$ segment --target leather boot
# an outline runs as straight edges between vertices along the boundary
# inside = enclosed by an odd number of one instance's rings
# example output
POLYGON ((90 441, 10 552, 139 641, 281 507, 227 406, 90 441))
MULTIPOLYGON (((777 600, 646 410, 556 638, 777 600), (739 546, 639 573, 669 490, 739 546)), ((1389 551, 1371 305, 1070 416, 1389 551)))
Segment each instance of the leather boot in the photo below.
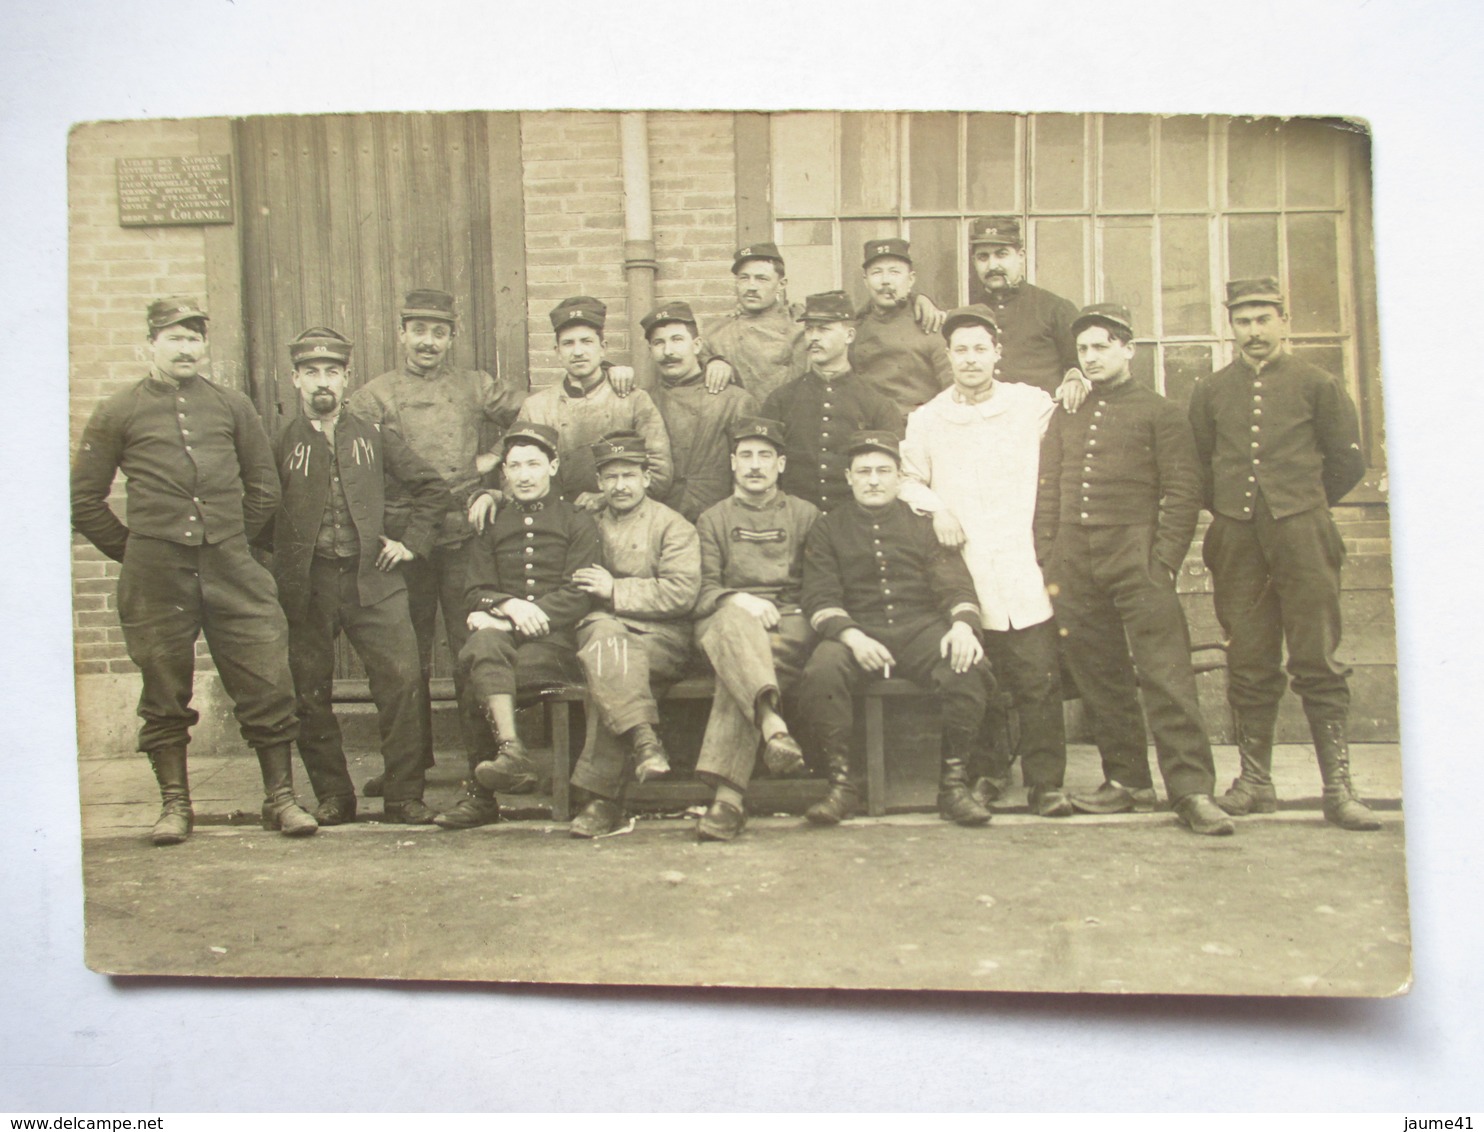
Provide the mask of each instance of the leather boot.
POLYGON ((151 842, 158 846, 178 844, 184 842, 192 832, 194 816, 189 796, 185 745, 176 745, 149 752, 148 756, 161 791, 162 809, 151 831, 151 842))
POLYGON ((634 780, 641 783, 670 774, 671 768, 665 749, 651 724, 638 724, 626 734, 634 756, 634 780))
POLYGON ((1323 783, 1322 807, 1325 819, 1348 831, 1376 831, 1382 827, 1372 811, 1355 795, 1350 777, 1349 754, 1345 719, 1316 720, 1311 718, 1310 723, 1323 783))
POLYGON ((937 802, 940 818, 965 826, 980 826, 989 822, 992 816, 991 811, 976 800, 969 786, 966 754, 969 743, 963 737, 949 732, 944 735, 943 742, 944 752, 941 760, 940 781, 937 802))
POLYGON ((1235 736, 1240 762, 1239 776, 1223 795, 1214 799, 1217 805, 1229 815, 1242 816, 1254 813, 1274 813, 1277 808, 1276 791, 1271 779, 1272 748, 1276 718, 1276 711, 1264 709, 1260 711, 1243 711, 1234 713, 1235 736))
POLYGON ((312 815, 300 807, 294 795, 292 777, 292 750, 289 744, 282 743, 257 750, 265 791, 265 799, 262 809, 262 825, 265 830, 277 830, 288 836, 304 836, 313 834, 318 828, 318 824, 312 815))
POLYGON ((820 746, 825 756, 830 787, 825 797, 806 810, 806 818, 815 825, 836 825, 854 815, 859 807, 859 793, 850 774, 849 761, 849 734, 841 732, 821 735, 820 746))

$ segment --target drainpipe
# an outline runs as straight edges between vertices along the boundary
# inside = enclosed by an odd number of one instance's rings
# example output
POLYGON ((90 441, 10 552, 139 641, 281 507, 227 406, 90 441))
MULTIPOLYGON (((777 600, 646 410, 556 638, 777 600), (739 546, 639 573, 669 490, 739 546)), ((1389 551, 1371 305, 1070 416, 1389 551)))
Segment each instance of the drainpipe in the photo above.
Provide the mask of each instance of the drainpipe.
POLYGON ((620 113, 620 133, 623 175, 625 240, 624 248, 631 361, 639 388, 651 390, 655 382, 653 363, 645 344, 641 320, 656 305, 655 282, 658 266, 653 231, 647 113, 640 111, 620 113))

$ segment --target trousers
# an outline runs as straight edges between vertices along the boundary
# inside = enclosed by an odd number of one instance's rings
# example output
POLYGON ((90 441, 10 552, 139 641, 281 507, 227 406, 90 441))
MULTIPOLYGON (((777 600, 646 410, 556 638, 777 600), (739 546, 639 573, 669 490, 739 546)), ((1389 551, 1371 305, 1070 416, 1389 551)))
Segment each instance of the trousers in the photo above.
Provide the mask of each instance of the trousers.
MULTIPOLYGON (((943 734, 955 736, 966 743, 972 740, 984 713, 990 681, 983 661, 963 674, 954 672, 948 660, 940 655, 940 643, 950 624, 946 618, 934 615, 887 628, 865 627, 863 631, 889 648, 896 662, 891 674, 911 679, 938 692, 941 700, 943 734)), ((800 712, 813 733, 817 746, 829 748, 829 738, 849 734, 854 721, 854 692, 871 676, 858 664, 850 648, 836 640, 824 640, 815 648, 804 669, 798 692, 800 712)))
POLYGON ((1105 778, 1134 789, 1152 786, 1140 692, 1167 791, 1172 804, 1191 794, 1210 794, 1214 786, 1214 762, 1200 711, 1186 621, 1170 573, 1152 557, 1154 530, 1152 523, 1088 527, 1066 523, 1059 530, 1048 571, 1057 620, 1065 642, 1065 656, 1083 700, 1100 754, 1105 778))
MULTIPOLYGON (((982 631, 986 660, 996 685, 1009 691, 1013 700, 1019 735, 1014 754, 1020 758, 1023 782, 1030 787, 1058 788, 1063 784, 1066 764, 1066 748, 1058 642, 1055 624, 1051 619, 1029 627, 982 631)), ((996 778, 1010 778, 1011 752, 993 749, 986 740, 983 761, 975 759, 975 765, 996 778)))
POLYGON ((640 724, 656 724, 659 720, 656 692, 681 677, 689 661, 692 630, 690 621, 661 621, 633 627, 608 612, 590 614, 577 628, 578 657, 586 677, 592 708, 587 714, 587 736, 570 781, 590 793, 613 799, 621 794, 629 755, 619 736, 640 724))
POLYGON ((218 543, 190 547, 133 533, 127 542, 117 593, 120 619, 129 657, 140 669, 143 687, 137 709, 143 722, 136 741, 141 752, 186 744, 199 715, 191 706, 196 639, 204 635, 246 744, 257 749, 295 740, 298 733, 293 682, 288 663, 288 629, 271 574, 250 556, 245 536, 237 535, 218 543))
POLYGON ((298 749, 317 799, 355 795, 344 755, 341 731, 331 706, 336 638, 343 631, 365 668, 376 707, 385 772, 384 798, 388 802, 403 802, 422 797, 424 782, 420 725, 427 691, 421 680, 417 643, 409 617, 405 593, 399 591, 372 605, 362 606, 359 601, 356 557, 333 560, 316 556, 310 566, 310 596, 304 619, 289 624, 288 648, 300 722, 298 749))
POLYGON ((1321 507, 1277 520, 1259 493, 1253 521, 1241 522, 1216 514, 1203 544, 1203 559, 1212 573, 1216 614, 1228 642, 1228 698, 1236 712, 1276 708, 1284 689, 1282 658, 1286 642, 1291 686, 1311 720, 1342 720, 1348 717, 1350 668, 1336 659, 1342 631, 1340 588, 1345 549, 1328 509, 1321 507))
POLYGON ((488 727, 482 725, 477 706, 470 702, 465 685, 465 674, 457 659, 468 636, 466 599, 469 561, 474 543, 472 538, 454 546, 436 546, 428 557, 411 559, 400 567, 407 585, 407 602, 416 639, 424 689, 424 703, 419 727, 424 765, 433 764, 433 732, 429 691, 438 614, 441 607, 448 648, 455 660, 454 679, 461 731, 471 766, 494 757, 494 742, 488 727))
POLYGON ((697 776, 712 784, 723 783, 745 792, 753 772, 763 737, 755 724, 758 705, 765 692, 790 698, 814 645, 814 636, 803 613, 783 613, 777 626, 770 631, 753 615, 725 603, 715 613, 696 624, 695 639, 716 673, 717 692, 713 700, 696 768, 697 776))

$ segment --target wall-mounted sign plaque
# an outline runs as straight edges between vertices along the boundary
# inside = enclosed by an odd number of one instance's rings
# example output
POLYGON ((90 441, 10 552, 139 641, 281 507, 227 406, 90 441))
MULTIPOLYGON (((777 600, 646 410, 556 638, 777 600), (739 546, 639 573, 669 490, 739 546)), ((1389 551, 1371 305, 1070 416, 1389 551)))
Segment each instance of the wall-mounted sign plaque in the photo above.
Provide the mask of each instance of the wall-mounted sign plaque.
POLYGON ((116 165, 120 226, 231 224, 233 219, 231 158, 226 154, 160 157, 118 158, 116 165))

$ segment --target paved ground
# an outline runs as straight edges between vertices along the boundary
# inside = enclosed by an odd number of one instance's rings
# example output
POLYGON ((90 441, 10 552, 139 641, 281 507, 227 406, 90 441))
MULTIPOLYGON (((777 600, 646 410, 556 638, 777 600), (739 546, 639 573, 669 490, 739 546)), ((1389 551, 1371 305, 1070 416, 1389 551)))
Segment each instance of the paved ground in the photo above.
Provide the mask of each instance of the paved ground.
MULTIPOLYGON (((144 837, 158 807, 143 759, 82 761, 88 964, 103 972, 373 978, 1031 989, 1075 991, 1346 995, 1395 993, 1408 984, 1410 967, 1398 758, 1395 747, 1367 745, 1355 753, 1357 787, 1382 810, 1382 832, 1349 835, 1322 822, 1311 753, 1302 747, 1279 750, 1275 776, 1286 807, 1273 817, 1245 819, 1232 839, 1198 839, 1177 826, 1171 813, 1047 821, 1008 811, 983 830, 963 830, 921 813, 855 820, 836 830, 815 830, 794 816, 756 818, 732 845, 699 845, 688 817, 643 819, 627 834, 587 843, 570 840, 564 826, 536 818, 460 833, 364 821, 294 841, 249 825, 259 792, 252 760, 197 758, 192 783, 203 822, 186 846, 156 849, 144 837)), ((1091 787, 1098 780, 1095 753, 1076 748, 1067 781, 1091 787)), ((453 771, 437 769, 427 795, 436 806, 455 795, 453 771)), ((1218 766, 1234 764, 1230 749, 1218 752, 1218 766)), ((356 781, 372 768, 362 756, 356 781)))

